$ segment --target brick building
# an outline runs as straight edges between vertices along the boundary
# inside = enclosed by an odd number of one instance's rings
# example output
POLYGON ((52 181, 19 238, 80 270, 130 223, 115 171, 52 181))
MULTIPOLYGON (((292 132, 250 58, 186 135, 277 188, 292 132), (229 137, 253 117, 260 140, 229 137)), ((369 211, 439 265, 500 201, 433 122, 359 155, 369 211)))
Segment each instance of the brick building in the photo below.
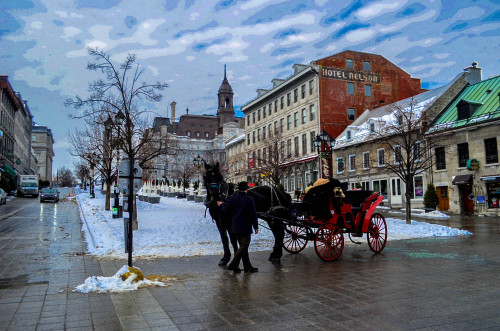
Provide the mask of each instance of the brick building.
POLYGON ((253 165, 247 175, 248 181, 258 181, 264 171, 264 166, 274 150, 279 149, 280 160, 288 169, 281 183, 289 193, 303 188, 320 176, 318 161, 318 154, 314 146, 315 137, 324 129, 330 135, 336 138, 346 127, 352 123, 367 109, 372 109, 381 104, 388 104, 421 93, 420 80, 412 78, 409 74, 380 55, 350 51, 346 51, 312 62, 308 65, 298 64, 293 65, 294 73, 285 79, 273 79, 271 89, 258 89, 256 98, 241 107, 245 116, 246 160, 253 165), (281 142, 269 147, 269 133, 273 135, 279 134, 281 142))

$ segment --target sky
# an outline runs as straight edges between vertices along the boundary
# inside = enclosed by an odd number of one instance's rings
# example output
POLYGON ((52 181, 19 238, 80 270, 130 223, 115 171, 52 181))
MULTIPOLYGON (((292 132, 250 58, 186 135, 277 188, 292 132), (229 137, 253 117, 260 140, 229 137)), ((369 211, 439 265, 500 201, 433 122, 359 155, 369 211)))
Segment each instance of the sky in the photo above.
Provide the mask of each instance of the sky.
MULTIPOLYGON (((133 254, 134 258, 164 258, 209 255, 218 255, 216 262, 223 254, 222 246, 217 228, 208 214, 205 216, 205 204, 172 197, 160 197, 160 204, 152 204, 142 201, 137 201, 139 230, 134 231, 133 254)), ((88 253, 102 258, 119 259, 126 259, 128 255, 124 254, 123 224, 122 219, 112 219, 112 211, 104 211, 105 196, 96 190, 96 199, 90 199, 88 192, 77 191, 76 198, 79 204, 83 222, 82 232, 84 232, 88 253)), ((411 225, 406 224, 404 212, 396 210, 390 210, 386 207, 379 207, 392 216, 385 219, 387 223, 388 242, 396 240, 430 237, 449 237, 471 235, 469 231, 436 224, 413 220, 411 225)), ((139 286, 151 286, 160 284, 122 282, 118 276, 124 272, 121 268, 113 277, 90 277, 75 290, 83 293, 94 292, 120 292, 134 290, 139 286)), ((267 224, 263 221, 259 221, 259 233, 252 236, 250 251, 271 251, 274 243, 272 232, 266 228, 267 224)), ((449 216, 438 211, 424 214, 422 210, 413 210, 413 214, 421 217, 438 218, 445 221, 449 216)), ((368 248, 365 237, 355 239, 365 245, 367 257, 373 254, 368 248)), ((346 235, 344 250, 352 249, 350 241, 346 235)), ((314 242, 309 242, 308 247, 314 247, 314 242)), ((286 260, 281 263, 286 267, 286 260)), ((318 263, 322 262, 318 256, 318 263)))
POLYGON ((116 0, 0 0, 0 75, 7 75, 12 86, 27 101, 36 123, 50 128, 55 138, 53 171, 64 166, 71 169, 74 160, 69 157, 68 133, 82 123, 68 118, 74 110, 64 107, 65 99, 78 95, 85 98, 89 82, 101 77, 85 68, 90 60, 87 47, 96 47, 108 53, 113 61, 120 62, 130 53, 135 54, 144 70, 143 79, 147 82, 161 81, 169 84, 160 103, 147 106, 158 116, 170 117, 170 102, 177 102, 177 116, 184 114, 187 107, 190 114, 215 114, 217 109, 217 93, 227 64, 227 76, 234 92, 234 105, 237 110, 257 96, 256 89, 271 87, 272 78, 285 78, 291 75, 293 63, 306 63, 347 50, 380 54, 416 78, 421 78, 423 89, 443 86, 475 60, 483 70, 483 79, 500 73, 500 0, 430 0, 426 1, 392 0, 369 1, 365 0, 152 0, 145 1, 116 0))

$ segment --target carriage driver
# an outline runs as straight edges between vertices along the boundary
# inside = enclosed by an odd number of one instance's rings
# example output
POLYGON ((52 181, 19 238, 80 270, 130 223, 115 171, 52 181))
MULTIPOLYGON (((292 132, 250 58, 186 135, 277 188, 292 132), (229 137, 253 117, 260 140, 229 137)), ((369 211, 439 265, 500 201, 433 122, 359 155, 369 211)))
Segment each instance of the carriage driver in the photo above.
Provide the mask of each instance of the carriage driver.
POLYGON ((252 227, 255 231, 255 234, 259 233, 256 209, 254 199, 246 193, 249 187, 247 182, 243 181, 238 184, 238 194, 232 196, 227 203, 222 203, 221 201, 217 201, 217 205, 221 207, 222 212, 230 214, 232 219, 232 225, 231 232, 235 235, 239 245, 239 247, 234 256, 232 261, 228 265, 228 269, 236 273, 240 273, 241 269, 239 268, 240 260, 243 260, 244 270, 246 272, 257 272, 258 268, 252 267, 249 257, 248 251, 251 239, 252 227))

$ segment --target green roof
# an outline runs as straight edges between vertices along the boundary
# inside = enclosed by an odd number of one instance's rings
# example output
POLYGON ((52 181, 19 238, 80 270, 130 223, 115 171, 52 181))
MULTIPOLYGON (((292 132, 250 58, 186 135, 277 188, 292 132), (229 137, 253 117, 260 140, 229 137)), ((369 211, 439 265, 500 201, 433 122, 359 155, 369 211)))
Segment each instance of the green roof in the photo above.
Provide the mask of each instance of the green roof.
POLYGON ((433 132, 445 129, 459 128, 463 126, 475 124, 500 118, 500 76, 496 76, 466 87, 452 103, 439 115, 429 131, 433 132), (476 106, 475 110, 468 119, 458 120, 457 109, 457 105, 462 101, 466 102, 476 106))

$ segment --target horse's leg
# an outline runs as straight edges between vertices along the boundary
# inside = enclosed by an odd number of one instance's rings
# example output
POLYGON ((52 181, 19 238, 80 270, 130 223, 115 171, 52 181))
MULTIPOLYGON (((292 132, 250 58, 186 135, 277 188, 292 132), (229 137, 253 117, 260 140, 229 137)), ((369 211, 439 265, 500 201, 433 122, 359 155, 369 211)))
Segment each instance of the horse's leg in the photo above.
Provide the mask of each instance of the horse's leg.
POLYGON ((274 236, 275 240, 273 250, 269 257, 269 261, 270 261, 274 264, 279 264, 282 256, 282 250, 284 235, 284 228, 283 221, 274 219, 276 220, 267 221, 267 222, 274 236))
MULTIPOLYGON (((219 214, 216 220, 216 224, 220 235, 223 246, 224 251, 224 255, 220 262, 219 261, 219 266, 223 266, 227 264, 229 261, 231 256, 231 252, 229 246, 229 240, 227 234, 225 223, 223 219, 224 216, 219 213, 219 214)), ((231 241, 232 243, 232 239, 231 237, 231 241)))

